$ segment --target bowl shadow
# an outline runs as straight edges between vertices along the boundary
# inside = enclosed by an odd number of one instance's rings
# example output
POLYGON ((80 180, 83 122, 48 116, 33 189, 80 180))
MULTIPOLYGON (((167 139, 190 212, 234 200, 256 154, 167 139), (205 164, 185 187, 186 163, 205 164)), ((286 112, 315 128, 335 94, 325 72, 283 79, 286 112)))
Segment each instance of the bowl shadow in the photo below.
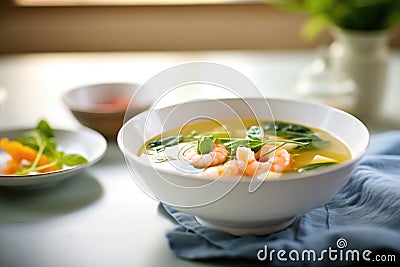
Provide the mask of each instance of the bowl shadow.
POLYGON ((39 221, 71 213, 84 208, 97 201, 103 195, 103 189, 97 180, 89 173, 83 172, 79 174, 54 185, 47 187, 28 190, 24 190, 4 187, 0 189, 0 209, 1 215, 0 222, 16 222, 39 221))

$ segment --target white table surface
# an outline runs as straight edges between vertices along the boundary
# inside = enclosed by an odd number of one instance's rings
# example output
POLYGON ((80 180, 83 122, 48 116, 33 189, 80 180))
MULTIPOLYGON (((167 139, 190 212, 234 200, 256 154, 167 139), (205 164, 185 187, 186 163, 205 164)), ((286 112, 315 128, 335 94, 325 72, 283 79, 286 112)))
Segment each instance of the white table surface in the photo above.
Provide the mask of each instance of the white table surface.
MULTIPOLYGON (((84 172, 53 187, 33 190, 11 190, 0 187, 0 266, 15 267, 82 266, 228 266, 246 264, 220 261, 216 262, 191 262, 176 258, 169 248, 165 233, 174 227, 174 223, 164 214, 158 203, 140 190, 129 174, 122 155, 114 142, 110 141, 105 157, 101 161, 84 172)), ((0 108, 0 131, 12 128, 33 126, 41 118, 46 118, 55 128, 79 128, 79 124, 61 101, 62 94, 71 88, 87 84, 106 82, 135 82, 140 84, 159 72, 174 65, 195 61, 208 61, 224 64, 241 72, 250 78, 266 96, 293 98, 292 88, 297 76, 304 65, 312 60, 315 55, 312 51, 266 51, 242 52, 236 51, 212 52, 154 52, 120 53, 62 53, 9 55, 0 57, 0 84, 7 92, 6 104, 0 108)), ((392 55, 388 88, 382 113, 383 123, 372 123, 368 125, 373 132, 395 129, 400 129, 400 52, 392 55)))

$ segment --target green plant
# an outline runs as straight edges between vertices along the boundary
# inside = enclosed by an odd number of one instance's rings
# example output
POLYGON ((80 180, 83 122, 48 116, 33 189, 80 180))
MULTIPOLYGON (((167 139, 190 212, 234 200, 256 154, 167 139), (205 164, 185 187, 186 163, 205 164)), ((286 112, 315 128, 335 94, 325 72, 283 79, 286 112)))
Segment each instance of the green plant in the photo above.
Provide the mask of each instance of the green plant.
POLYGON ((400 19, 400 0, 283 0, 279 1, 274 1, 276 5, 287 10, 306 13, 312 16, 303 26, 302 35, 310 40, 317 35, 329 25, 334 25, 340 28, 351 30, 364 31, 372 31, 385 30, 394 26, 400 19))

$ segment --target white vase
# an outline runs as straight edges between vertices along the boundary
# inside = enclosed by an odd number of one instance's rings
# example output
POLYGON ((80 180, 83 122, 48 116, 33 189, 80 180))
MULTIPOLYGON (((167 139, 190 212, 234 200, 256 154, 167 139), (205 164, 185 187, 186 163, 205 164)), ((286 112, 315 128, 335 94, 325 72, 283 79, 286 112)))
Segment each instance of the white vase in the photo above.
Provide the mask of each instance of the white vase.
POLYGON ((359 96, 352 113, 362 119, 368 120, 378 117, 381 110, 381 106, 386 88, 388 75, 389 53, 389 49, 388 45, 389 35, 388 31, 369 32, 355 31, 350 31, 337 28, 334 32, 334 41, 330 46, 330 57, 331 67, 333 71, 342 72, 351 77, 358 87, 359 96))
POLYGON ((354 81, 344 73, 331 70, 328 54, 325 49, 318 49, 316 58, 304 67, 297 78, 295 86, 295 93, 297 97, 308 101, 312 101, 328 105, 350 112, 352 112, 358 96, 357 87, 354 81))

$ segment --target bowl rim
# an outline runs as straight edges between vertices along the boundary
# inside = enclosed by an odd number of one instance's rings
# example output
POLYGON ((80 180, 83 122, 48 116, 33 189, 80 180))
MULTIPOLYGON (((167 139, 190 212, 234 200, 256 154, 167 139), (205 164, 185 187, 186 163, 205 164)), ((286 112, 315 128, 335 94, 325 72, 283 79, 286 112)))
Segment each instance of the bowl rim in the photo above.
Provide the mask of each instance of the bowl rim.
MULTIPOLYGON (((127 89, 131 88, 133 92, 129 99, 128 109, 129 108, 134 92, 141 86, 137 83, 131 82, 106 82, 102 83, 95 83, 74 87, 65 92, 62 97, 63 103, 72 111, 76 111, 88 114, 108 114, 115 113, 115 114, 123 112, 124 114, 128 108, 121 108, 109 110, 99 109, 95 107, 93 108, 90 107, 91 105, 88 106, 79 102, 74 101, 70 98, 73 93, 87 89, 92 89, 97 87, 108 86, 126 86, 127 89)), ((97 105, 92 105, 95 106, 97 105)))
MULTIPOLYGON (((241 99, 250 100, 259 100, 263 99, 275 101, 291 102, 292 103, 312 105, 330 109, 343 114, 358 122, 363 129, 367 134, 366 144, 358 154, 359 155, 354 156, 350 148, 349 149, 352 154, 351 158, 343 162, 305 173, 285 173, 285 175, 276 179, 266 179, 262 182, 282 182, 300 179, 310 179, 317 176, 322 176, 327 173, 347 168, 358 163, 366 153, 368 147, 370 142, 370 132, 363 122, 353 115, 340 109, 319 103, 309 101, 289 99, 282 98, 266 97, 262 98, 258 97, 247 97, 241 99)), ((187 179, 193 179, 207 181, 211 181, 215 180, 227 182, 233 182, 237 183, 237 179, 232 179, 232 177, 236 177, 238 176, 213 178, 200 176, 193 174, 185 174, 183 175, 178 172, 171 170, 166 170, 161 168, 157 168, 140 160, 136 154, 126 149, 124 145, 123 133, 127 124, 136 119, 137 120, 139 116, 143 116, 150 111, 149 110, 145 110, 125 122, 118 132, 117 137, 117 144, 123 155, 127 165, 128 165, 128 157, 144 167, 156 169, 156 173, 160 172, 187 179)), ((250 183, 251 179, 243 179, 243 176, 240 176, 239 183, 250 183)), ((172 108, 181 104, 175 104, 173 105, 163 107, 157 110, 172 108)), ((241 98, 224 98, 220 100, 227 101, 236 100, 241 98)), ((202 99, 194 102, 205 102, 216 99, 202 99)))

